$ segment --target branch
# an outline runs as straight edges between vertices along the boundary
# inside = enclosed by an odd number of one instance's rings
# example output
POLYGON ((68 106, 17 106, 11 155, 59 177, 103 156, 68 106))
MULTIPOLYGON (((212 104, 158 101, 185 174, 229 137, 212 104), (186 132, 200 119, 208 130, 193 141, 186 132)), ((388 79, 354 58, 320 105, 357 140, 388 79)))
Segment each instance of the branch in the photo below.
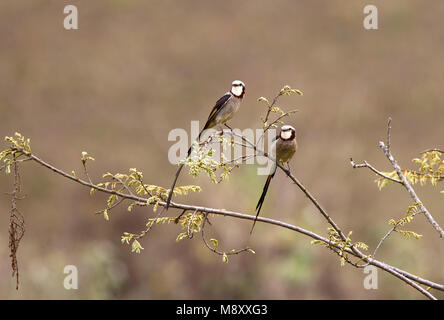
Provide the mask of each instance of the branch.
MULTIPOLYGON (((380 268, 387 272, 392 274, 405 282, 420 292, 424 295, 433 300, 438 300, 426 290, 420 286, 416 283, 410 280, 408 276, 403 272, 401 272, 389 265, 369 257, 360 252, 358 249, 352 246, 350 250, 345 250, 348 252, 364 261, 366 261, 370 264, 380 268)), ((279 168, 285 172, 298 186, 306 195, 310 200, 317 208, 333 228, 337 230, 343 240, 345 241, 346 237, 333 220, 321 206, 317 201, 308 191, 288 170, 278 163, 279 168)), ((444 285, 439 284, 435 287, 440 290, 444 289, 444 285)), ((328 242, 329 244, 332 242, 328 242)))
MULTIPOLYGON (((140 238, 146 235, 154 223, 175 222, 181 221, 181 225, 188 232, 182 232, 178 237, 190 237, 201 228, 203 241, 210 250, 218 254, 222 254, 226 263, 226 253, 217 250, 217 245, 211 247, 206 240, 204 233, 204 228, 210 214, 228 216, 235 218, 261 222, 274 225, 300 233, 313 239, 312 243, 323 245, 337 254, 341 257, 341 264, 349 263, 357 268, 361 268, 369 264, 373 265, 397 277, 430 299, 436 299, 433 295, 421 286, 421 284, 444 292, 444 285, 424 279, 375 259, 375 256, 365 255, 358 248, 368 249, 366 245, 361 242, 352 243, 350 236, 351 232, 346 236, 333 219, 315 198, 299 180, 291 174, 290 168, 286 169, 281 163, 276 163, 299 188, 313 204, 330 226, 329 231, 329 238, 324 237, 303 228, 277 220, 236 212, 171 202, 170 206, 182 210, 182 214, 175 219, 170 217, 158 218, 165 211, 166 203, 164 199, 164 188, 147 185, 150 190, 154 187, 153 197, 141 179, 143 173, 135 172, 140 184, 133 193, 130 187, 134 180, 127 184, 128 178, 124 181, 117 176, 107 173, 104 177, 113 177, 123 188, 117 189, 115 183, 111 190, 107 188, 108 181, 104 184, 95 184, 91 181, 85 164, 88 159, 95 160, 88 156, 86 152, 82 152, 82 160, 87 181, 80 179, 73 174, 69 174, 53 166, 34 155, 30 150, 29 139, 25 141, 24 137, 16 133, 17 141, 9 137, 5 139, 13 144, 11 148, 2 152, 2 157, 13 156, 15 166, 18 157, 25 156, 25 160, 32 160, 60 175, 87 187, 91 188, 91 194, 94 190, 113 195, 108 202, 108 209, 111 209, 115 199, 119 196, 120 200, 116 205, 126 199, 134 201, 128 209, 135 205, 147 206, 154 205, 154 212, 158 206, 163 207, 154 219, 150 219, 146 229, 139 234, 127 234, 126 238, 122 237, 122 241, 140 238), (188 211, 194 212, 180 220, 181 216, 188 211), (358 263, 364 261, 365 265, 358 263), (151 198, 145 198, 147 194, 151 198), (357 262, 351 261, 356 258, 357 262)), ((266 98, 259 98, 267 102, 268 108, 265 118, 262 138, 268 129, 280 121, 284 117, 296 111, 283 112, 280 108, 273 107, 281 95, 294 93, 303 94, 299 91, 285 86, 273 100, 271 105, 266 98), (270 125, 266 124, 272 111, 282 113, 270 125)), ((402 184, 407 188, 408 183, 399 168, 398 173, 400 180, 394 179, 377 170, 366 162, 357 165, 351 158, 351 163, 354 168, 366 167, 383 178, 402 184)), ((246 148, 253 148, 255 156, 265 156, 275 162, 267 153, 258 149, 257 144, 250 141, 245 137, 236 133, 227 125, 232 137, 240 137, 243 143, 237 143, 246 148)), ((390 155, 390 141, 391 119, 389 119, 388 125, 386 146, 381 142, 383 150, 390 155)), ((143 249, 138 241, 133 240, 133 251, 143 249)), ((374 255, 383 242, 395 228, 392 229, 383 238, 374 251, 374 255)), ((233 254, 251 250, 249 247, 241 250, 232 250, 233 254)), ((212 143, 213 137, 203 143, 206 144, 212 143)), ((420 209, 425 213, 429 211, 420 209)), ((217 243, 212 240, 209 242, 217 243)))
POLYGON ((433 149, 427 149, 421 152, 421 154, 429 152, 435 152, 433 151, 438 152, 444 154, 444 151, 440 149, 436 148, 431 148, 433 149))
MULTIPOLYGON (((379 146, 382 150, 392 165, 396 172, 403 185, 406 189, 415 203, 419 203, 417 204, 429 222, 439 234, 444 240, 444 231, 434 219, 428 210, 423 204, 410 184, 402 172, 401 169, 397 163, 390 150, 389 145, 384 144, 384 142, 380 141, 379 146)), ((389 123, 389 127, 387 135, 389 142, 390 132, 390 121, 389 123)))
MULTIPOLYGON (((441 238, 444 238, 444 231, 435 220, 431 214, 419 198, 398 164, 391 152, 390 148, 391 134, 391 118, 388 118, 387 129, 386 143, 380 141, 379 146, 386 156, 400 179, 395 179, 379 171, 368 163, 369 162, 365 161, 361 164, 356 164, 351 157, 350 161, 353 168, 367 168, 369 169, 381 177, 390 181, 398 183, 404 186, 413 200, 418 206, 429 222, 439 234, 441 238)), ((376 251, 385 239, 395 230, 390 230, 384 237, 378 245, 375 251, 376 251)), ((422 152, 421 153, 432 151, 442 152, 438 149, 429 149, 422 152)), ((439 177, 437 181, 442 180, 442 177, 439 177)))
POLYGON ((383 243, 391 234, 391 233, 395 231, 396 227, 397 226, 393 226, 384 236, 380 241, 374 251, 372 256, 375 258, 376 256, 376 254, 378 250, 383 243))
POLYGON ((311 194, 299 180, 291 174, 290 170, 289 170, 284 167, 278 162, 277 161, 277 166, 283 171, 287 174, 287 175, 301 190, 309 199, 315 206, 321 214, 327 221, 339 234, 342 240, 346 242, 347 238, 336 223, 333 220, 323 208, 317 200, 311 194))
POLYGON ((365 163, 360 164, 356 164, 352 158, 350 158, 350 162, 352 166, 354 169, 359 168, 367 168, 383 178, 391 181, 394 182, 402 184, 402 181, 395 179, 386 175, 379 171, 371 165, 366 161, 363 162, 365 163))
MULTIPOLYGON (((287 112, 285 112, 278 117, 272 122, 264 129, 264 135, 269 128, 273 127, 273 125, 277 124, 281 119, 287 116, 288 116, 293 113, 299 112, 298 108, 287 112)), ((263 136, 262 134, 261 139, 263 136)), ((271 108, 270 109, 271 111, 271 108)))
MULTIPOLYGON (((362 254, 359 250, 354 247, 351 248, 345 247, 315 233, 295 225, 277 220, 258 216, 257 221, 288 229, 305 235, 315 240, 322 241, 330 247, 334 247, 379 268, 399 278, 432 300, 436 298, 417 284, 422 284, 444 292, 444 285, 427 280, 362 254)), ((148 199, 143 197, 107 189, 75 177, 49 164, 33 154, 27 154, 28 158, 62 176, 80 184, 108 194, 114 194, 126 199, 137 201, 143 203, 147 203, 148 199)), ((205 207, 171 202, 170 207, 188 211, 199 212, 224 216, 241 219, 254 221, 255 216, 232 211, 223 210, 205 207)), ((298 186, 315 205, 321 213, 333 227, 338 231, 342 238, 346 239, 346 237, 332 219, 317 201, 299 181, 285 168, 278 164, 278 165, 298 186)), ((167 202, 159 200, 158 205, 165 208, 167 202)), ((158 215, 163 212, 163 209, 158 215)))
MULTIPOLYGON (((366 256, 362 254, 358 254, 346 247, 344 250, 348 253, 358 258, 365 260, 370 264, 375 266, 395 275, 395 273, 403 276, 416 282, 423 284, 441 291, 444 291, 444 285, 436 283, 426 280, 402 270, 372 258, 365 258, 366 256)), ((288 223, 273 219, 259 216, 257 218, 257 222, 261 222, 292 230, 307 236, 315 240, 318 240, 338 249, 344 249, 343 247, 332 242, 328 239, 306 229, 288 223)), ((218 215, 228 216, 230 217, 254 221, 255 216, 241 213, 199 206, 181 204, 172 202, 170 206, 178 209, 187 210, 196 210, 202 212, 218 215)), ((167 202, 160 202, 159 206, 165 206, 167 202)))
MULTIPOLYGON (((274 98, 271 104, 268 105, 268 109, 265 117, 263 122, 266 124, 270 115, 272 109, 275 104, 281 95, 283 95, 282 90, 274 97, 274 98)), ((268 130, 269 126, 266 126, 268 127, 263 130, 268 130)))
POLYGON ((209 240, 212 241, 217 241, 213 243, 213 247, 209 244, 205 236, 204 230, 207 220, 209 224, 208 215, 209 214, 205 214, 204 219, 202 223, 201 230, 201 236, 205 246, 211 251, 216 254, 222 256, 223 256, 223 260, 224 262, 228 262, 228 260, 227 256, 230 255, 236 255, 245 252, 256 253, 250 247, 242 248, 244 249, 234 250, 234 249, 228 252, 224 252, 217 250, 218 247, 217 240, 213 239, 209 240))

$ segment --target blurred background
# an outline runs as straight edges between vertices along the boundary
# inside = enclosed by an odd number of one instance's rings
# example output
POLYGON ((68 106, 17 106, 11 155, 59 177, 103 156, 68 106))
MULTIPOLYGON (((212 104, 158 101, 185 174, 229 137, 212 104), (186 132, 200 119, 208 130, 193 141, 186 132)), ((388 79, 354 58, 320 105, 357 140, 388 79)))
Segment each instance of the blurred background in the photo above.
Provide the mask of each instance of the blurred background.
MULTIPOLYGON (((300 150, 291 162, 293 171, 345 231, 353 230, 353 240, 366 242, 372 251, 389 228, 387 220, 401 218, 412 201, 404 189, 392 184, 380 193, 369 170, 352 170, 349 159, 366 160, 384 172, 392 169, 377 144, 385 138, 387 117, 393 117, 392 151, 402 167, 415 167, 410 161, 426 148, 443 147, 443 86, 444 80, 443 1, 424 6, 423 1, 371 1, 379 9, 379 30, 367 31, 363 27, 365 1, 168 1, 106 1, 4 0, 0 4, 0 136, 11 135, 17 130, 31 139, 34 153, 62 170, 81 172, 80 153, 85 150, 97 160, 89 165, 92 180, 98 181, 104 172, 125 172, 133 166, 144 172, 145 182, 169 187, 177 167, 168 163, 168 132, 175 127, 189 130, 191 120, 205 121, 215 101, 230 88, 231 80, 242 79, 248 88, 241 109, 229 125, 238 128, 259 128, 266 109, 256 101, 259 96, 272 97, 286 84, 303 91, 305 96, 283 97, 278 105, 287 110, 295 106, 302 110, 288 122, 298 129, 300 150), (63 7, 75 3, 79 11, 79 30, 67 31, 63 28, 63 7)), ((213 226, 206 231, 209 237, 217 238, 222 251, 251 246, 257 253, 231 256, 228 264, 207 249, 198 237, 176 243, 179 225, 156 226, 141 242, 144 249, 140 255, 130 252, 130 246, 119 243, 122 232, 141 232, 147 219, 153 216, 152 209, 135 208, 130 214, 124 206, 110 212, 110 222, 93 213, 103 208, 105 196, 98 194, 91 198, 88 189, 65 179, 31 162, 21 168, 24 199, 18 203, 26 221, 26 233, 19 248, 20 288, 17 292, 11 274, 8 244, 9 196, 0 197, 0 299, 373 299, 423 299, 419 293, 387 273, 379 271, 377 291, 363 288, 364 272, 348 265, 341 268, 339 258, 328 250, 309 243, 311 239, 288 230, 258 223, 252 236, 248 235, 252 223, 224 217, 212 217, 213 226), (64 265, 76 265, 79 272, 79 290, 64 290, 64 265)), ((406 240, 394 233, 378 252, 378 259, 441 284, 444 280, 442 241, 424 217, 419 216, 407 227, 423 235, 421 240, 406 240)), ((204 191, 177 201, 252 214, 266 178, 256 175, 256 166, 245 166, 235 170, 228 181, 213 186, 205 175, 195 179, 182 173, 179 184, 199 184, 204 191)), ((328 226, 305 196, 280 171, 273 181, 261 214, 306 228, 325 236, 328 226)), ((443 198, 439 188, 417 186, 417 192, 439 223, 444 225, 443 198)), ((12 191, 12 177, 0 175, 0 193, 12 191)), ((180 212, 169 210, 171 217, 180 212)))

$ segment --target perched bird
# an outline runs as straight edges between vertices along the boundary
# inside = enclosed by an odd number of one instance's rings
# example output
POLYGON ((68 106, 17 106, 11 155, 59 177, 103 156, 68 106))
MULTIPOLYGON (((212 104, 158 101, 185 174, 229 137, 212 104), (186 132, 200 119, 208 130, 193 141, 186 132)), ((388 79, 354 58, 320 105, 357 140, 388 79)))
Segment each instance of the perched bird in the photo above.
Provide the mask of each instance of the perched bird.
MULTIPOLYGON (((226 124, 226 122, 230 120, 239 109, 241 102, 245 94, 245 84, 239 80, 234 80, 232 84, 231 90, 223 95, 216 103, 211 112, 205 125, 201 131, 198 136, 197 141, 199 141, 202 134, 205 130, 216 126, 226 124)), ((182 164, 176 173, 175 178, 169 193, 167 200, 166 206, 166 210, 168 210, 176 183, 182 169, 184 165, 182 164)), ((192 147, 191 145, 186 156, 189 157, 192 151, 192 147)))
MULTIPOLYGON (((290 167, 288 163, 291 159, 296 151, 298 147, 296 139, 296 131, 291 125, 285 125, 281 127, 280 134, 276 138, 272 145, 272 154, 275 158, 275 160, 281 163, 287 163, 288 167, 290 167)), ((262 206, 268 189, 272 178, 273 178, 276 172, 277 165, 274 162, 272 169, 272 173, 268 176, 260 198, 256 207, 257 214, 252 227, 250 234, 252 233, 254 227, 262 206)))

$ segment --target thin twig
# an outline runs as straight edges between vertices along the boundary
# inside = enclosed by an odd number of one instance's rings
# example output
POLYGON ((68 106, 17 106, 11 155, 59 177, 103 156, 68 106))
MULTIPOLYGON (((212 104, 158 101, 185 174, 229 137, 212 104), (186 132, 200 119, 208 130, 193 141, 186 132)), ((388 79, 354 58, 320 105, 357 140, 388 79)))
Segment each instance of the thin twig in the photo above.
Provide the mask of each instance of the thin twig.
POLYGON ((183 210, 180 215, 179 215, 175 218, 174 223, 176 224, 178 223, 180 218, 184 215, 187 210, 183 210))
POLYGON ((386 141, 386 145, 388 149, 389 150, 390 150, 391 140, 391 125, 392 119, 393 118, 389 117, 387 123, 387 128, 386 141))
POLYGON ((187 234, 189 239, 191 239, 193 237, 193 233, 191 231, 190 227, 195 215, 198 211, 196 209, 191 216, 188 222, 187 229, 187 234))
POLYGON ((155 226, 156 221, 162 214, 165 210, 166 208, 166 202, 164 207, 163 205, 163 207, 161 211, 157 214, 155 218, 153 218, 152 223, 150 223, 148 224, 146 229, 144 230, 139 234, 135 236, 134 235, 134 239, 138 239, 142 238, 150 231, 153 226, 154 224, 155 226))
POLYGON ((84 173, 90 183, 93 184, 93 183, 89 175, 86 164, 87 161, 86 160, 82 160, 82 164, 84 169, 84 173))
POLYGON ((283 171, 287 174, 287 175, 301 190, 309 199, 315 206, 322 215, 327 221, 338 233, 343 241, 346 241, 346 237, 339 227, 328 214, 321 205, 314 197, 298 179, 292 175, 290 171, 279 163, 280 162, 277 162, 277 166, 283 171))
POLYGON ((434 148, 430 149, 427 149, 421 152, 420 153, 422 154, 428 152, 435 152, 444 153, 444 151, 440 149, 434 148))
POLYGON ((232 250, 228 252, 224 252, 220 251, 215 247, 210 246, 210 245, 206 239, 204 231, 205 225, 208 220, 209 224, 208 215, 209 214, 205 214, 204 219, 202 223, 201 229, 201 233, 202 239, 206 247, 211 251, 219 255, 235 255, 239 254, 243 252, 253 252, 253 250, 249 247, 237 250, 232 250))
POLYGON ((390 235, 394 230, 395 232, 396 226, 393 226, 384 236, 380 241, 374 251, 372 257, 375 258, 376 256, 376 254, 378 250, 382 244, 390 235))
MULTIPOLYGON (((21 154, 17 156, 15 162, 19 163, 31 160, 33 159, 26 158, 24 159, 20 159, 19 161, 20 156, 23 156, 23 154, 21 154)), ((8 163, 5 164, 1 166, 0 167, 0 173, 7 165, 8 167, 8 163)))
MULTIPOLYGON (((269 117, 272 109, 278 100, 280 96, 282 96, 284 94, 282 90, 274 97, 274 98, 272 102, 268 107, 268 109, 265 117, 263 122, 266 123, 267 123, 269 117)), ((264 134, 265 132, 267 130, 264 130, 264 134)))
MULTIPOLYGON (((127 189, 128 194, 133 195, 134 195, 134 194, 131 189, 127 186, 127 184, 123 182, 123 180, 118 177, 116 177, 115 174, 112 178, 118 181, 122 186, 126 191, 127 189)), ((148 191, 147 193, 149 194, 148 191)))
MULTIPOLYGON (((374 251, 372 257, 375 258, 378 250, 384 241, 395 231, 397 231, 396 229, 399 225, 400 224, 396 223, 395 224, 384 236, 380 241, 374 251)), ((422 213, 421 211, 416 211, 409 217, 413 217, 412 218, 417 215, 415 214, 422 213)))
POLYGON ((395 179, 386 175, 379 171, 371 165, 366 161, 363 162, 365 163, 360 164, 356 164, 352 158, 350 158, 350 162, 353 168, 368 168, 375 173, 380 176, 390 181, 402 184, 402 181, 395 179))
MULTIPOLYGON (((264 129, 264 134, 270 128, 277 123, 278 123, 278 121, 287 116, 288 116, 293 113, 299 112, 298 108, 287 112, 285 112, 278 117, 272 122, 264 129)), ((263 136, 262 134, 261 139, 263 136)), ((259 140, 260 142, 260 139, 259 140)))
POLYGON ((124 201, 127 199, 123 198, 120 198, 122 199, 118 199, 120 200, 116 202, 111 206, 107 206, 107 208, 100 210, 95 212, 95 214, 102 214, 106 211, 109 211, 118 206, 124 201))
MULTIPOLYGON (((420 283, 444 292, 444 285, 438 284, 411 274, 403 270, 394 267, 380 261, 374 259, 363 254, 353 246, 350 248, 342 248, 342 246, 331 242, 326 238, 297 226, 280 221, 258 216, 257 221, 274 225, 295 231, 310 237, 313 239, 322 241, 329 245, 337 248, 384 270, 394 275, 410 285, 431 299, 430 293, 426 292, 414 282, 420 283)), ((144 203, 146 203, 148 199, 138 196, 130 195, 113 190, 109 190, 92 184, 86 181, 76 178, 69 174, 51 165, 32 154, 27 157, 58 174, 78 183, 100 191, 105 193, 118 195, 118 196, 144 203)), ((186 210, 196 210, 203 213, 209 213, 254 221, 255 216, 229 211, 203 207, 199 206, 193 206, 171 202, 171 207, 186 210)), ((326 219, 338 232, 341 236, 341 238, 345 238, 345 236, 336 224, 318 202, 294 176, 279 164, 277 165, 289 175, 289 176, 300 188, 312 202, 326 219)), ((157 216, 158 218, 165 209, 166 202, 159 200, 158 205, 164 207, 157 216)), ((143 231, 142 234, 146 233, 151 228, 152 224, 150 224, 147 230, 143 231)))

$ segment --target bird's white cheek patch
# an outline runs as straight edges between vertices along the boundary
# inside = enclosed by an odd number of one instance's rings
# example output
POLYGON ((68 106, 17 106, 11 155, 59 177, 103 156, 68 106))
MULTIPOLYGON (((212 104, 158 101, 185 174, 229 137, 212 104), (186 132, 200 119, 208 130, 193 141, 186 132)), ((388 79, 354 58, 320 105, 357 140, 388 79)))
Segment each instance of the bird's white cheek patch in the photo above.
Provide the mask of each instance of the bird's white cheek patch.
POLYGON ((289 139, 291 137, 292 133, 290 130, 289 131, 285 131, 281 132, 281 138, 285 140, 289 139))
POLYGON ((232 89, 232 93, 237 96, 240 96, 241 95, 243 91, 243 87, 241 86, 233 86, 232 89))

